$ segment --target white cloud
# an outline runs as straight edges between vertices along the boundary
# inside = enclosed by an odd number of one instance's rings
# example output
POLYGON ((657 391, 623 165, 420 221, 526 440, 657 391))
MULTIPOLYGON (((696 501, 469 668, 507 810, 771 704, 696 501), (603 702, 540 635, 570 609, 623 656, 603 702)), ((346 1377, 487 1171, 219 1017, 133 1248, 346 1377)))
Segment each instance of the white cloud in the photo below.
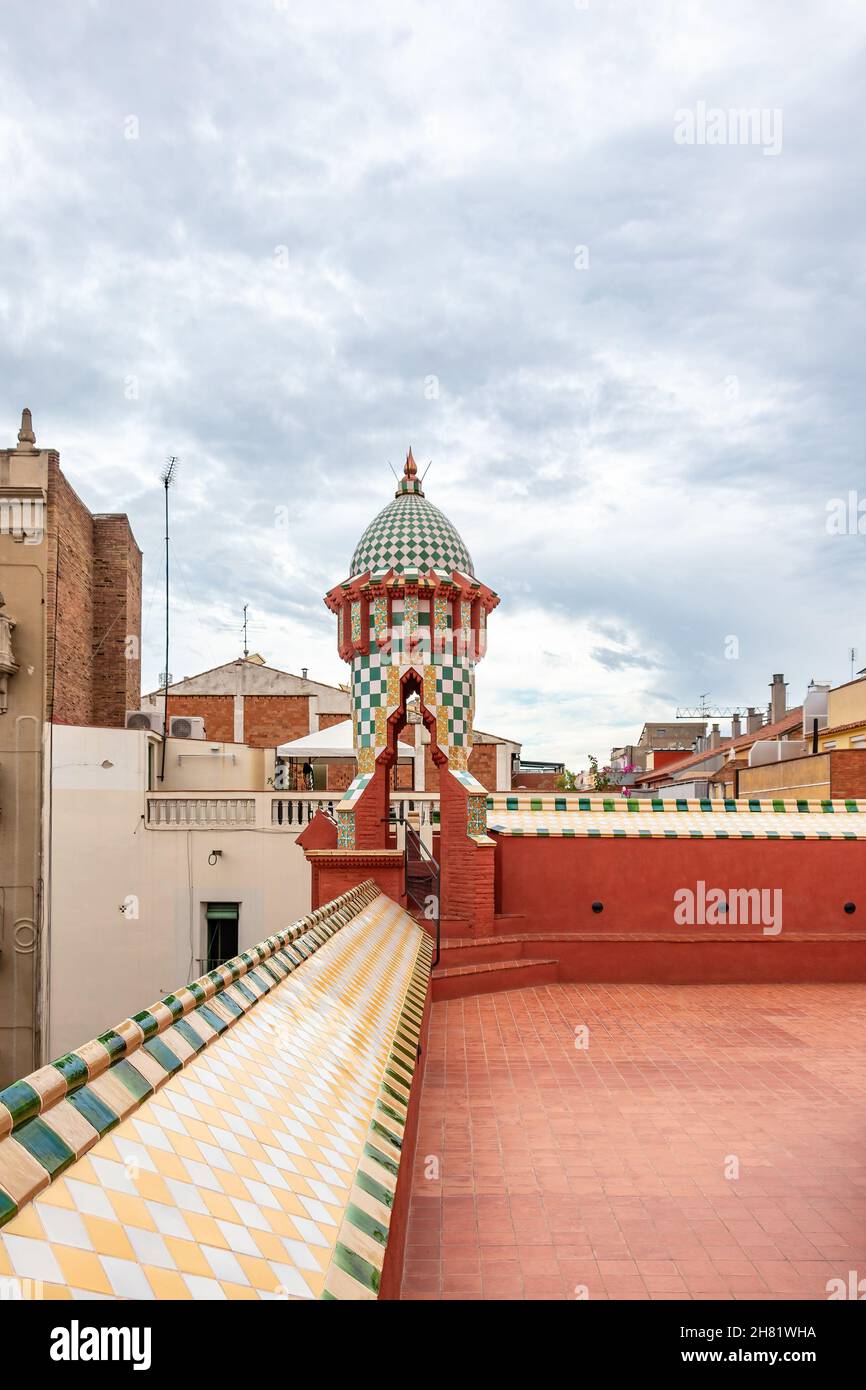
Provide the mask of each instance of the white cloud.
MULTIPOLYGON (((406 444, 433 463, 427 492, 462 530, 480 575, 502 594, 478 677, 478 725, 522 740, 526 754, 583 761, 708 689, 719 702, 763 703, 770 672, 784 669, 796 696, 814 672, 845 677, 847 646, 866 646, 857 593, 865 571, 861 539, 826 535, 826 500, 862 486, 862 100, 857 58, 866 30, 862 4, 841 0, 829 25, 822 4, 680 3, 461 3, 289 4, 118 7, 96 0, 41 18, 38 7, 10 0, 0 44, 4 99, 0 119, 0 419, 12 443, 21 405, 32 407, 38 440, 59 448, 71 481, 95 509, 127 508, 146 557, 145 604, 159 608, 162 461, 169 451, 182 456, 172 527, 179 574, 172 668, 185 672, 238 655, 243 601, 256 617, 255 645, 270 661, 335 681, 345 676, 321 593, 345 575, 357 536, 388 497, 406 444), (785 140, 776 160, 751 147, 677 147, 674 111, 697 103, 783 109, 785 140), (740 660, 724 659, 726 635, 739 636, 740 660), (277 506, 291 507, 289 531, 274 527, 277 506), (575 246, 588 247, 588 269, 575 270, 575 246)), ((144 683, 162 669, 158 622, 149 621, 144 683)))

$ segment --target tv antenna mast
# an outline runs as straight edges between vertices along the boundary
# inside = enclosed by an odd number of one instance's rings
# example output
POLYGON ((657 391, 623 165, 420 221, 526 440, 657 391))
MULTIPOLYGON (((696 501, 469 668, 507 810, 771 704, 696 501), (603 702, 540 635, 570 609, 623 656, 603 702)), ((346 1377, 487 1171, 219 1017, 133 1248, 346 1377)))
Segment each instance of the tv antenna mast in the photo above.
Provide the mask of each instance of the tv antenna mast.
POLYGON ((677 707, 675 718, 693 719, 726 718, 742 716, 748 712, 746 707, 740 707, 739 705, 723 707, 709 703, 710 692, 704 692, 699 697, 699 705, 695 707, 677 707))
POLYGON ((243 607, 243 624, 244 646, 243 656, 245 660, 247 659, 249 654, 248 647, 248 635, 247 631, 248 625, 248 605, 246 602, 243 607))
POLYGON ((169 668, 169 639, 170 631, 169 616, 170 612, 169 601, 169 491, 175 480, 179 459, 175 456, 169 456, 161 475, 161 482, 164 488, 165 500, 165 660, 163 676, 164 680, 164 723, 162 737, 161 764, 159 780, 164 781, 164 775, 168 726, 168 691, 170 679, 169 668))

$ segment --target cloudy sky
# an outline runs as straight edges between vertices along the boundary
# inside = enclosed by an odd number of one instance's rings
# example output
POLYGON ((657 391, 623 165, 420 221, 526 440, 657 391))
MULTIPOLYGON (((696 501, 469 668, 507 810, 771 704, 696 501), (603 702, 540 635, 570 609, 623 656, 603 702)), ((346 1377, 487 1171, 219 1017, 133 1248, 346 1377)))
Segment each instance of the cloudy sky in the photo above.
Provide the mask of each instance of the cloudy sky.
POLYGON ((866 11, 861 0, 807 1, 538 0, 344 3, 340 0, 77 0, 4 0, 0 30, 0 424, 11 445, 23 404, 31 406, 38 443, 60 449, 64 471, 93 510, 127 510, 144 554, 144 681, 151 688, 161 668, 161 464, 170 451, 182 459, 173 508, 175 677, 239 656, 242 603, 251 605, 251 645, 273 664, 334 682, 345 678, 322 593, 341 578, 364 525, 390 498, 408 443, 429 471, 425 490, 463 532, 479 575, 502 595, 478 679, 478 727, 522 740, 526 757, 560 757, 576 768, 708 691, 715 703, 765 704, 771 672, 784 671, 798 702, 809 678, 847 679, 851 645, 866 666, 864 583, 864 362, 864 50, 866 11), (764 114, 741 126, 739 110, 764 114))

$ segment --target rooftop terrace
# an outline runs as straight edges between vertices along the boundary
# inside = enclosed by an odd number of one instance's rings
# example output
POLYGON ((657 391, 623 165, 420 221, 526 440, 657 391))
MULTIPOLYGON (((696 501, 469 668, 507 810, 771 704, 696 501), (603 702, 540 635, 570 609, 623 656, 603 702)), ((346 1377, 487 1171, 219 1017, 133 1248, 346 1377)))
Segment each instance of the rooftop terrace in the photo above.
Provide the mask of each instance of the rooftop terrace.
POLYGON ((555 984, 434 1004, 419 1127, 402 1297, 412 1299, 827 1299, 827 1281, 866 1266, 866 1175, 864 1171, 866 1064, 861 1040, 866 984, 692 986, 555 984), (432 1179, 427 1155, 439 1156, 439 1174, 432 1179), (576 1048, 581 1025, 588 1028, 587 1047, 576 1048))

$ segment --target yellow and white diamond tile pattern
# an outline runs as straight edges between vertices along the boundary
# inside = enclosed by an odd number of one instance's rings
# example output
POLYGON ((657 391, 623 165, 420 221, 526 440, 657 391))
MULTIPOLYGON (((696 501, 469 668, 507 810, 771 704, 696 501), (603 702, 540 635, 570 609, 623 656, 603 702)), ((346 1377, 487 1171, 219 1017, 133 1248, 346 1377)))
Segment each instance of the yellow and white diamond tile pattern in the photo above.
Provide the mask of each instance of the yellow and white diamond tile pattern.
POLYGON ((56 1298, 305 1299, 320 1297, 376 1105, 377 1097, 424 935, 398 905, 382 894, 322 948, 46 1188, 0 1232, 0 1274, 42 1283, 43 1296, 56 1298))

